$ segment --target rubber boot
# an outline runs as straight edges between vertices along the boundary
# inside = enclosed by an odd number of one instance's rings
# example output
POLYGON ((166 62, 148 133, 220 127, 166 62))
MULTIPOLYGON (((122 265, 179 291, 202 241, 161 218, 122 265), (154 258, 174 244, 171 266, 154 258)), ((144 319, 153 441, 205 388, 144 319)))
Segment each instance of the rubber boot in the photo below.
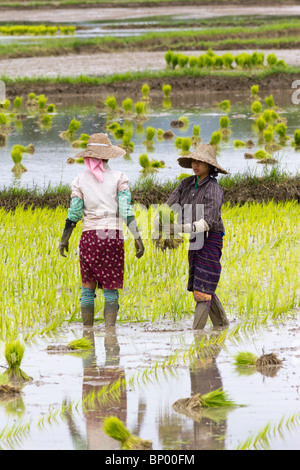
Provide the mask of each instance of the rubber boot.
POLYGON ((117 300, 113 300, 115 301, 105 301, 104 312, 105 326, 107 327, 111 326, 115 326, 118 312, 119 308, 119 304, 117 300))
POLYGON ((216 295, 214 294, 212 297, 209 311, 209 315, 214 327, 225 327, 229 325, 229 322, 224 309, 220 301, 216 295))
POLYGON ((81 311, 83 326, 86 327, 93 327, 94 321, 94 307, 81 307, 81 311))
POLYGON ((201 301, 196 303, 195 313, 193 325, 193 329, 195 330, 199 330, 204 328, 206 324, 208 318, 209 310, 209 304, 210 302, 205 301, 201 301))

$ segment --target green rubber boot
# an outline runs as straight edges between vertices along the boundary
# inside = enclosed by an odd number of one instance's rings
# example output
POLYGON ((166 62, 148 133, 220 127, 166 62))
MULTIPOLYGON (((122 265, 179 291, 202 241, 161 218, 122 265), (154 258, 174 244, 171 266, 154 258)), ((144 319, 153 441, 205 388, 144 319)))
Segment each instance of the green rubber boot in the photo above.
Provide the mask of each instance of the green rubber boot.
POLYGON ((211 303, 209 311, 209 315, 214 327, 227 327, 229 324, 229 322, 224 309, 220 301, 216 295, 212 295, 211 303))
POLYGON ((206 324, 208 318, 209 310, 209 302, 205 301, 201 301, 196 303, 195 313, 193 325, 193 329, 196 330, 200 330, 204 328, 206 324))
POLYGON ((107 301, 106 299, 105 303, 104 310, 105 327, 111 326, 115 326, 118 312, 119 310, 119 304, 117 300, 111 301, 107 301))
POLYGON ((81 307, 81 311, 83 326, 86 327, 93 327, 94 321, 94 307, 81 307))

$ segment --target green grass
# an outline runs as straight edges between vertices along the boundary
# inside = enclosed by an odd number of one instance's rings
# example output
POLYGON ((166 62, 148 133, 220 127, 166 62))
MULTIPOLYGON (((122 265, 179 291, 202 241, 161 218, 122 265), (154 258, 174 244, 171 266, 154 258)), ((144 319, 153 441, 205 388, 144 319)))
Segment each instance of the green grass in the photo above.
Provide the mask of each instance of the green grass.
POLYGON ((251 27, 236 26, 232 27, 213 27, 197 30, 171 31, 146 33, 137 36, 119 37, 99 37, 84 39, 74 38, 70 39, 50 38, 29 44, 14 43, 1 45, 0 54, 3 58, 44 56, 83 52, 87 50, 96 52, 109 52, 123 50, 129 51, 138 50, 147 50, 151 51, 173 49, 179 50, 190 49, 204 50, 210 48, 214 49, 248 47, 270 48, 295 47, 300 44, 300 20, 283 23, 281 22, 251 27))

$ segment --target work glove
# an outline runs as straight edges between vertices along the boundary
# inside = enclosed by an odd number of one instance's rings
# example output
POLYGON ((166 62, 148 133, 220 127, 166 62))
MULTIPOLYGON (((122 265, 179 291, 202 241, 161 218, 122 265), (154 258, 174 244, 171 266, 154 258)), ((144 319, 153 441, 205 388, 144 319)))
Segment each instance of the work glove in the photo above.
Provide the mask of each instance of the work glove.
POLYGON ((143 243, 141 238, 137 238, 139 239, 135 239, 135 242, 136 258, 140 259, 143 255, 145 250, 144 247, 143 243))
POLYGON ((143 256, 145 249, 144 251, 144 247, 137 225, 137 223, 134 216, 129 216, 125 222, 127 226, 133 235, 135 240, 135 244, 136 256, 137 258, 141 258, 143 256))
POLYGON ((69 249, 69 240, 71 236, 73 230, 76 225, 77 224, 68 219, 67 218, 66 223, 61 239, 59 246, 59 252, 61 256, 65 257, 67 256, 63 253, 66 251, 67 253, 69 249))

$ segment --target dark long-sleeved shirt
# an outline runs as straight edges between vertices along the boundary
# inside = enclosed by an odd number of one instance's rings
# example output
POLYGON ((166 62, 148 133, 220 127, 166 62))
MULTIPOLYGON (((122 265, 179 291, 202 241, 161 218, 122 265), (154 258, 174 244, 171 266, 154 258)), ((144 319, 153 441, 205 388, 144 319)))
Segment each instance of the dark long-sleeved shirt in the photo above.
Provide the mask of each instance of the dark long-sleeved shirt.
POLYGON ((181 209, 182 223, 188 223, 197 221, 203 218, 207 222, 210 231, 216 231, 225 232, 224 225, 221 215, 221 210, 223 202, 223 190, 219 185, 216 178, 209 176, 205 178, 196 185, 196 176, 192 176, 183 179, 176 189, 172 193, 166 202, 169 206, 180 205, 181 209), (200 210, 203 208, 204 212, 200 210))

